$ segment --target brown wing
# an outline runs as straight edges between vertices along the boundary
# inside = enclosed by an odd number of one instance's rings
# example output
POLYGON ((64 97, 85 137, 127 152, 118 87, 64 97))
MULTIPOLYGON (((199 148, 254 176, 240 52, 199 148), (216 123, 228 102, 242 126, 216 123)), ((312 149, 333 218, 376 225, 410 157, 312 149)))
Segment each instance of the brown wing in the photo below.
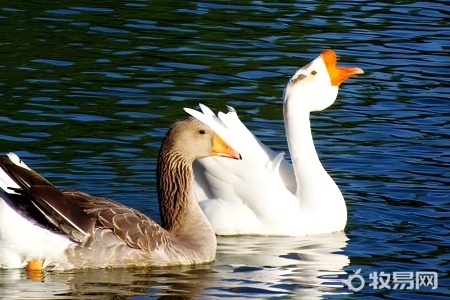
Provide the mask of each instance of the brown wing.
POLYGON ((171 235, 158 224, 145 215, 134 209, 130 208, 111 200, 100 197, 96 197, 77 191, 67 190, 69 191, 63 191, 64 197, 68 199, 84 210, 85 214, 96 221, 95 225, 95 229, 110 229, 130 247, 147 251, 151 251, 155 249, 157 245, 170 243, 171 235))
POLYGON ((21 188, 13 191, 20 195, 10 198, 14 201, 19 201, 22 203, 29 203, 29 207, 33 207, 38 208, 28 212, 38 221, 42 219, 42 216, 36 216, 40 213, 46 217, 53 225, 77 241, 83 242, 86 236, 91 234, 95 221, 85 214, 83 210, 74 203, 64 197, 63 193, 35 171, 25 168, 16 164, 6 157, 0 158, 0 165, 5 171, 21 188))
POLYGON ((171 238, 170 234, 156 223, 142 213, 106 198, 96 197, 77 191, 61 191, 36 172, 25 168, 16 164, 6 157, 0 157, 0 165, 7 173, 21 188, 14 191, 20 195, 11 194, 15 197, 10 197, 12 201, 20 201, 22 206, 26 203, 31 203, 27 206, 36 208, 28 212, 38 222, 42 221, 42 215, 56 227, 74 240, 82 243, 86 243, 95 230, 110 229, 130 247, 147 251, 152 251, 159 244, 168 242, 171 238))

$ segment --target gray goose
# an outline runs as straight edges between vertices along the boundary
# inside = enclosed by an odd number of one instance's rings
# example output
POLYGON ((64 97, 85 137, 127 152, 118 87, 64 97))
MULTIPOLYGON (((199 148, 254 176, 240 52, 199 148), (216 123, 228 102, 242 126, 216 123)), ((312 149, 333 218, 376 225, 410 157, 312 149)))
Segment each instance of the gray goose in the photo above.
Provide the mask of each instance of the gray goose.
POLYGON ((0 159, 0 268, 26 268, 30 270, 55 269, 177 265, 182 264, 199 264, 212 262, 215 258, 216 246, 216 237, 208 221, 198 205, 192 188, 193 178, 192 164, 198 158, 212 155, 238 159, 239 154, 222 141, 209 127, 193 118, 189 118, 171 125, 162 143, 158 157, 157 178, 157 186, 161 219, 161 225, 138 211, 106 198, 89 195, 79 191, 58 189, 43 177, 23 163, 17 155, 10 153, 0 159))

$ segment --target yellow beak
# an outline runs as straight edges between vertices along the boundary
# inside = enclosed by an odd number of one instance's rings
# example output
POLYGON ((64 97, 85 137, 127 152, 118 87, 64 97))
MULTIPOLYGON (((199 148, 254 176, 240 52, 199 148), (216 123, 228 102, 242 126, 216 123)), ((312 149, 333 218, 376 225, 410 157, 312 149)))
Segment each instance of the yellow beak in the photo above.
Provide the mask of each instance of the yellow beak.
POLYGON ((215 156, 219 156, 237 159, 242 159, 240 154, 232 148, 226 143, 216 134, 214 134, 212 151, 211 155, 215 156))

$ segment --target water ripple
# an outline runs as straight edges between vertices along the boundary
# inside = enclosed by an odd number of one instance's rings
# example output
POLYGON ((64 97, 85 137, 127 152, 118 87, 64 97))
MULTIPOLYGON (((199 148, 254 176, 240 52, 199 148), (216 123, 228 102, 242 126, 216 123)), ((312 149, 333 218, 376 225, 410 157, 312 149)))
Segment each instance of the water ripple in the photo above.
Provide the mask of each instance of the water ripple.
POLYGON ((450 93, 448 74, 450 42, 450 7, 446 1, 343 1, 328 3, 309 1, 286 3, 196 1, 180 5, 170 2, 129 1, 99 4, 84 2, 17 2, 0 5, 3 34, 0 84, 3 101, 0 110, 2 152, 15 151, 32 167, 40 171, 59 187, 80 189, 86 192, 110 197, 141 210, 159 221, 155 183, 156 158, 161 140, 170 124, 186 116, 182 107, 196 107, 200 101, 217 111, 233 105, 249 128, 262 140, 276 150, 288 152, 284 130, 281 99, 284 84, 297 68, 307 63, 326 47, 335 49, 343 65, 362 67, 367 72, 344 83, 335 104, 324 112, 313 114, 311 118, 316 147, 324 165, 340 187, 347 202, 349 215, 345 241, 336 248, 325 240, 299 240, 245 237, 220 240, 214 269, 140 270, 110 270, 51 273, 41 282, 32 282, 20 271, 0 271, 1 297, 100 298, 111 295, 133 298, 154 295, 179 295, 195 298, 346 298, 350 297, 403 299, 414 295, 400 290, 374 290, 367 286, 351 296, 341 282, 360 267, 367 281, 369 272, 436 270, 440 276, 438 290, 421 289, 415 298, 445 298, 450 282, 445 270, 449 269, 449 188, 450 180, 448 147, 450 110, 446 102, 450 93), (322 260, 310 260, 316 253, 322 260))

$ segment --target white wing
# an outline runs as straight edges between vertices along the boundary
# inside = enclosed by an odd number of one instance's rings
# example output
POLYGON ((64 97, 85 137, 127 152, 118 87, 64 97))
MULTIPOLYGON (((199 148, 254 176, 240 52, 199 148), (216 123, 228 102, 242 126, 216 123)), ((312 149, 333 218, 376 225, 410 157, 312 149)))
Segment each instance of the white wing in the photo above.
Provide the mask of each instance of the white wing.
POLYGON ((210 127, 226 142, 242 155, 242 160, 232 160, 219 157, 208 157, 197 160, 193 167, 195 176, 194 189, 201 207, 217 234, 221 235, 234 234, 265 234, 269 235, 282 233, 287 235, 291 232, 298 231, 299 202, 295 195, 296 183, 292 165, 284 159, 284 153, 278 153, 266 146, 255 137, 240 120, 232 107, 228 107, 228 113, 219 112, 217 116, 205 105, 200 105, 201 112, 185 107, 185 111, 210 127))
POLYGON ((288 82, 284 90, 283 101, 284 118, 289 149, 294 166, 285 160, 282 153, 277 153, 260 142, 245 126, 239 119, 234 109, 230 107, 228 113, 220 113, 216 116, 211 110, 204 105, 200 105, 202 112, 189 109, 184 109, 190 114, 212 128, 223 140, 242 155, 242 161, 236 161, 220 158, 202 158, 195 166, 195 182, 194 187, 202 208, 217 234, 298 235, 327 233, 341 231, 345 228, 347 217, 346 205, 340 189, 324 168, 316 151, 311 131, 309 116, 312 111, 320 111, 330 106, 336 99, 340 83, 351 76, 364 73, 362 69, 338 66, 335 52, 327 48, 315 59, 297 71, 288 82))

